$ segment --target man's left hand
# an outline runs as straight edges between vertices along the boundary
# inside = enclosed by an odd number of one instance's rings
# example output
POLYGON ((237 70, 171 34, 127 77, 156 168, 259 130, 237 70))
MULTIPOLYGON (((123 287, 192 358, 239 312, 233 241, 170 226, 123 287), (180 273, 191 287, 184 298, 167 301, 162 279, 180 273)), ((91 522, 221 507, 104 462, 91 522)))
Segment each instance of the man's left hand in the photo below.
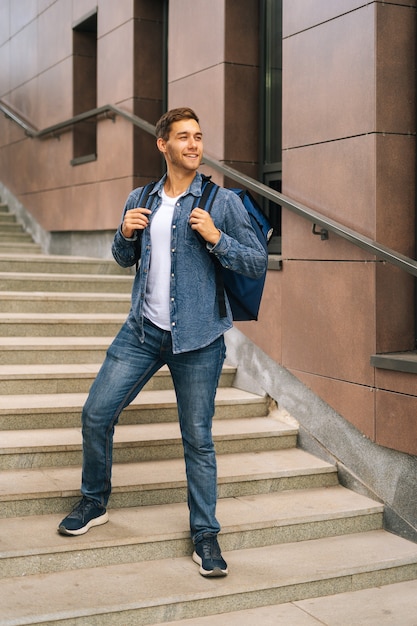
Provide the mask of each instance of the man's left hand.
POLYGON ((216 227, 209 213, 201 208, 196 208, 191 212, 189 221, 191 228, 199 233, 203 238, 206 241, 213 245, 217 244, 222 233, 216 227))

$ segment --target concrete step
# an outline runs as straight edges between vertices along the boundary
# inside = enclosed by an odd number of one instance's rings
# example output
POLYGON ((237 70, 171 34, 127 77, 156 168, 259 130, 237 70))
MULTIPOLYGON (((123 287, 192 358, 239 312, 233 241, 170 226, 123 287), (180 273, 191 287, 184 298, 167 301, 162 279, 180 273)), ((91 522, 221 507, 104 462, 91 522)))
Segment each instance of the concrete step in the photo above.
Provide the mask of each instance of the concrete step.
MULTIPOLYGON (((0 444, 0 470, 22 469, 46 467, 61 467, 82 464, 82 441, 80 428, 66 429, 3 431, 0 444)), ((224 420, 214 420, 213 433, 218 454, 272 450, 295 447, 297 438, 297 430, 286 425, 273 418, 265 417, 224 420)), ((116 428, 113 459, 119 463, 139 462, 184 457, 179 426, 176 422, 157 424, 120 425, 116 428)))
POLYGON ((252 626, 256 624, 264 626, 416 626, 417 604, 417 579, 404 582, 337 594, 282 604, 231 612, 231 613, 198 617, 176 621, 164 622, 164 626, 226 626, 252 626))
POLYGON ((9 234, 13 234, 17 233, 17 234, 25 232, 20 224, 16 222, 16 220, 9 216, 5 217, 3 215, 3 219, 0 223, 0 234, 3 236, 8 236, 9 234))
MULTIPOLYGON (((337 485, 337 474, 335 466, 322 461, 298 448, 279 450, 218 455, 218 493, 220 498, 256 495, 291 489, 302 489, 333 486, 337 485)), ((0 516, 5 517, 16 517, 66 512, 79 498, 81 468, 77 466, 60 468, 39 468, 2 471, 0 475, 0 516)), ((111 507, 118 508, 187 502, 187 488, 183 458, 165 460, 124 463, 117 463, 113 465, 111 507)))
POLYGON ((7 211, 1 210, 0 211, 0 233, 2 230, 2 226, 5 224, 15 224, 17 223, 16 216, 7 211))
POLYGON ((9 244, 13 243, 17 244, 24 243, 28 244, 33 242, 32 236, 21 229, 14 232, 0 232, 0 243, 5 243, 9 244))
MULTIPOLYGON (((82 393, 87 393, 100 368, 101 363, 71 364, 48 364, 0 365, 0 395, 82 393)), ((145 389, 150 390, 173 389, 171 376, 167 367, 163 367, 147 384, 145 389)), ((226 365, 223 369, 220 381, 220 387, 231 386, 237 368, 226 365)))
POLYGON ((5 241, 2 241, 0 232, 0 254, 15 254, 18 250, 20 254, 24 255, 27 254, 31 255, 43 253, 42 252, 41 246, 33 242, 31 239, 24 243, 20 241, 17 245, 16 242, 11 242, 8 237, 4 237, 5 241))
POLYGON ((67 364, 63 365, 59 364, 46 365, 0 365, 0 395, 38 394, 71 393, 87 393, 100 368, 100 363, 80 364, 67 364))
POLYGON ((61 274, 74 274, 78 275, 82 274, 95 275, 130 275, 134 274, 134 268, 122 268, 115 261, 111 259, 57 255, 23 255, 18 253, 10 254, 4 254, 0 255, 0 272, 25 273, 31 273, 40 274, 44 273, 61 274))
POLYGON ((4 291, 0 293, 0 312, 20 314, 25 313, 99 313, 103 312, 110 313, 123 313, 127 314, 130 308, 131 294, 81 293, 21 292, 4 291))
POLYGON ((198 575, 198 570, 190 557, 182 557, 53 573, 0 580, 3 626, 23 624, 57 623, 61 620, 70 620, 80 626, 98 624, 102 626, 154 624, 162 623, 169 619, 178 620, 245 609, 321 596, 337 591, 344 592, 407 580, 417 576, 417 546, 382 530, 242 550, 225 553, 231 574, 224 579, 208 580, 198 575))
MULTIPOLYGON (((66 570, 135 562, 154 559, 187 556, 191 548, 188 524, 188 510, 185 503, 121 509, 109 509, 110 522, 80 537, 63 537, 55 531, 63 516, 55 514, 39 516, 0 519, 0 535, 3 539, 0 557, 0 577, 22 576, 66 570)), ((341 486, 271 493, 246 497, 219 499, 217 514, 222 525, 221 543, 223 551, 229 551, 275 544, 316 539, 321 537, 380 529, 382 525, 382 505, 345 489, 341 486)))
POLYGON ((107 349, 114 337, 58 337, 0 337, 0 363, 12 365, 54 364, 65 365, 63 364, 99 363, 103 362, 107 349))
MULTIPOLYGON (((3 396, 0 408, 0 429, 5 430, 64 428, 79 427, 81 411, 87 397, 85 393, 69 394, 43 394, 9 395, 3 396)), ((158 390, 156 391, 142 391, 138 396, 123 412, 120 418, 120 424, 158 423, 178 420, 178 415, 175 394, 173 390, 158 390)), ((216 396, 216 408, 215 417, 219 419, 226 418, 262 417, 268 414, 268 398, 233 388, 218 388, 216 396)))
MULTIPOLYGON (((417 577, 416 546, 382 531, 382 505, 339 487, 336 468, 296 448, 297 430, 269 414, 269 399, 232 388, 235 369, 225 367, 217 397, 213 430, 218 454, 218 516, 223 525, 221 543, 232 573, 224 581, 203 579, 190 559, 186 480, 176 403, 167 369, 158 373, 122 416, 116 429, 110 522, 81 537, 61 537, 55 527, 79 498, 81 455, 80 412, 106 349, 127 315, 134 270, 119 268, 112 260, 43 255, 0 206, 0 624, 88 624, 90 626, 164 623, 189 617, 195 626, 204 614, 213 626, 218 614, 223 623, 238 608, 266 610, 262 605, 275 604, 275 617, 284 609, 278 603, 417 577)), ((261 613, 244 619, 264 625, 261 613)))
POLYGON ((126 313, 69 313, 65 314, 55 313, 0 313, 0 336, 7 337, 26 337, 41 336, 46 337, 55 336, 115 336, 126 319, 126 313))
POLYGON ((105 293, 131 293, 133 275, 89 274, 84 275, 80 274, 25 273, 13 272, 0 272, 0 291, 52 292, 82 292, 105 293))

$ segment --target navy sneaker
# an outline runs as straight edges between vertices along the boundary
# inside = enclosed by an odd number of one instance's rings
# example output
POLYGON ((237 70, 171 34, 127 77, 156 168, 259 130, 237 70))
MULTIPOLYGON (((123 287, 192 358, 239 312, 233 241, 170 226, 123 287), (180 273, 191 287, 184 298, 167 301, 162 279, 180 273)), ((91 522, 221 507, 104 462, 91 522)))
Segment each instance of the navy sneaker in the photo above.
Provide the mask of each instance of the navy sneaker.
POLYGON ((75 506, 69 515, 63 519, 58 527, 59 533, 66 535, 80 535, 86 533, 91 527, 105 524, 109 518, 104 506, 99 505, 93 501, 84 497, 75 506))
POLYGON ((228 572, 227 564, 222 557, 216 534, 209 533, 205 533, 202 538, 195 546, 195 550, 193 554, 193 561, 200 565, 200 574, 207 577, 217 577, 226 576, 228 572))

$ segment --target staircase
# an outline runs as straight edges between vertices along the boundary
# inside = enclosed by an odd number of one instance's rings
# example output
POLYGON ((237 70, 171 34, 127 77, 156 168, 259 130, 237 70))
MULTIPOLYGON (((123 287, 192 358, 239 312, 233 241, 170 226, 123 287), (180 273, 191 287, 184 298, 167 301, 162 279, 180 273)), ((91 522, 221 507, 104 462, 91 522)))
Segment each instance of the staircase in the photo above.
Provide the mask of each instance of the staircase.
MULTIPOLYGON (((79 498, 81 459, 80 411, 109 343, 124 320, 129 307, 132 275, 108 260, 44 256, 21 230, 3 204, 0 208, 0 622, 2 626, 33 624, 96 626, 167 624, 198 626, 219 624, 309 626, 319 623, 340 626, 343 621, 307 620, 308 603, 323 596, 368 593, 361 591, 385 585, 378 607, 399 582, 417 579, 417 546, 382 530, 382 505, 339 486, 336 468, 297 448, 297 428, 265 398, 233 387, 235 367, 225 365, 216 400, 214 431, 218 456, 220 541, 231 574, 225 579, 203 579, 191 559, 184 465, 173 390, 168 370, 162 369, 123 414, 115 436, 113 491, 110 502, 110 522, 79 537, 63 537, 56 532, 57 524, 79 498)), ((417 586, 410 587, 408 598, 415 598, 417 586)), ((347 598, 343 611, 356 604, 347 598)))

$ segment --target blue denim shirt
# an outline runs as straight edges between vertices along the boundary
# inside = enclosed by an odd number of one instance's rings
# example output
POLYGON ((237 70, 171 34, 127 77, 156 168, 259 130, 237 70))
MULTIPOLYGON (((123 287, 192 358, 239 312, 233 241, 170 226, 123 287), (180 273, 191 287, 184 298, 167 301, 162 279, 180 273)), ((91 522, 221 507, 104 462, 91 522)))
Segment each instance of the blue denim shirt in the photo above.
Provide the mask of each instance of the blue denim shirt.
MULTIPOLYGON (((211 215, 216 226, 222 233, 216 245, 204 244, 189 224, 189 217, 195 198, 201 196, 202 176, 198 172, 186 193, 180 198, 175 206, 171 230, 170 318, 173 352, 178 353, 199 349, 210 344, 233 325, 232 315, 226 297, 227 317, 221 318, 216 297, 215 267, 210 255, 215 255, 223 266, 253 278, 259 277, 265 271, 268 256, 253 230, 245 208, 235 193, 220 187, 211 210, 211 215)), ((123 267, 131 267, 139 260, 139 268, 133 284, 131 309, 127 321, 136 333, 139 328, 139 339, 144 342, 143 317, 143 306, 151 255, 151 244, 149 228, 136 232, 132 239, 123 237, 120 226, 113 240, 112 252, 117 263, 123 267)), ((165 179, 165 175, 155 186, 151 193, 152 200, 150 221, 161 205, 161 193, 165 179)), ((142 188, 137 188, 130 193, 125 205, 123 215, 127 210, 138 207, 142 188)))

